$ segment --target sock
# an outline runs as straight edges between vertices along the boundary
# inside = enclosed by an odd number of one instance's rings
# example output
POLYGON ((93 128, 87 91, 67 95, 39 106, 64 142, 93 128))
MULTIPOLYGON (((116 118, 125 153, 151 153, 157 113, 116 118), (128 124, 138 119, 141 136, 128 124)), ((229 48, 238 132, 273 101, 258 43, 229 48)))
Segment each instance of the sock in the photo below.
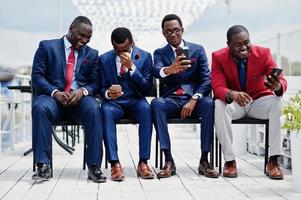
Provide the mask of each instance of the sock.
POLYGON ((207 161, 208 163, 208 153, 210 152, 202 152, 202 153, 201 157, 200 162, 207 161))
POLYGON ((119 163, 119 160, 112 160, 111 162, 110 160, 111 167, 115 165, 117 163, 119 163))
POLYGON ((138 165, 142 162, 146 164, 147 164, 147 159, 140 159, 138 165))
POLYGON ((275 156, 270 156, 270 158, 269 159, 273 161, 277 161, 276 162, 278 161, 278 157, 280 156, 276 155, 273 155, 275 156))
POLYGON ((162 149, 164 153, 165 158, 165 162, 172 161, 173 162, 174 161, 172 156, 171 153, 170 149, 162 149))

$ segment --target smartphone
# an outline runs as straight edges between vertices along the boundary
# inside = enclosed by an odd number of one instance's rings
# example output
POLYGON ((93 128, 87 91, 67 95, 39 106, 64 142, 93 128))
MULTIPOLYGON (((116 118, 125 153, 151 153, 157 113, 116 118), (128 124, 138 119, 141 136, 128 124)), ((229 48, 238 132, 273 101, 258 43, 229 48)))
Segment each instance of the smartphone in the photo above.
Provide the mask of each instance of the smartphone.
POLYGON ((283 70, 284 69, 278 68, 273 68, 271 74, 269 75, 274 76, 275 76, 279 77, 283 70))
POLYGON ((112 84, 110 88, 111 89, 117 91, 121 91, 122 90, 120 85, 118 84, 112 84))
POLYGON ((186 56, 185 60, 190 60, 189 54, 189 50, 187 46, 183 46, 185 47, 180 47, 178 48, 176 54, 177 52, 177 56, 183 55, 182 54, 186 56))

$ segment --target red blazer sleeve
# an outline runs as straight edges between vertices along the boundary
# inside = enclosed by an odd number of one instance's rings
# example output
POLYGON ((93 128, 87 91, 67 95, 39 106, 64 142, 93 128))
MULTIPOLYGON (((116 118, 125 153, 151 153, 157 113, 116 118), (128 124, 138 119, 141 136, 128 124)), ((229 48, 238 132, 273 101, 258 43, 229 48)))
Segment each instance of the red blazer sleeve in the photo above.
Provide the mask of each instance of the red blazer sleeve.
POLYGON ((214 97, 223 101, 225 101, 225 99, 226 93, 230 90, 227 88, 226 79, 226 78, 224 74, 224 70, 221 63, 221 60, 219 60, 219 57, 216 52, 213 52, 212 55, 212 65, 211 71, 212 85, 214 96, 214 97))

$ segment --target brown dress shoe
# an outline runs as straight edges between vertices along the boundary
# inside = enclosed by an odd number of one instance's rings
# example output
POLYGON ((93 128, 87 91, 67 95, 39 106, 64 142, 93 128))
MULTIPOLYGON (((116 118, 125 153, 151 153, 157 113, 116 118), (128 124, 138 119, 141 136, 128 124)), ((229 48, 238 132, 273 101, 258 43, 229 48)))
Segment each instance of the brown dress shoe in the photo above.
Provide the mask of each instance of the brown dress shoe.
POLYGON ((158 178, 166 178, 176 174, 176 167, 174 162, 172 161, 168 161, 168 163, 167 161, 162 169, 157 175, 158 178))
POLYGON ((199 163, 198 169, 199 175, 203 175, 210 178, 217 178, 219 177, 219 173, 214 170, 210 165, 208 161, 203 161, 199 163))
POLYGON ((111 168, 111 180, 114 181, 123 181, 125 177, 124 176, 122 168, 120 164, 121 163, 118 163, 114 164, 111 168))
POLYGON ((270 179, 274 179, 278 180, 283 179, 283 174, 278 164, 278 162, 273 160, 269 160, 269 161, 266 167, 266 175, 269 176, 270 179))
POLYGON ((142 162, 141 161, 137 168, 137 176, 142 178, 143 179, 152 179, 154 178, 154 174, 153 174, 151 169, 146 163, 142 162))
POLYGON ((237 174, 236 161, 234 160, 232 161, 225 162, 223 170, 223 175, 224 177, 233 178, 237 177, 237 174))

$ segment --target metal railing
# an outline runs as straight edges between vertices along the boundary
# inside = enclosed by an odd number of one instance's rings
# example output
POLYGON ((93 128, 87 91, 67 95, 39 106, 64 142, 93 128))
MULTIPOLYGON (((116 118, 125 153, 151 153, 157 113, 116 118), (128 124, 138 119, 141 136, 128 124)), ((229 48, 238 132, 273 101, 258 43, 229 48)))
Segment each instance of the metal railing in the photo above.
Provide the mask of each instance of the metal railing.
MULTIPOLYGON (((1 92, 0 95, 0 153, 9 149, 14 150, 17 144, 21 144, 31 139, 31 94, 27 93, 22 93, 19 91, 9 90, 0 83, 1 92)), ((30 76, 16 75, 14 79, 8 85, 29 85, 30 76)))
POLYGON ((288 32, 289 33, 279 33, 273 37, 263 41, 256 43, 269 48, 270 48, 272 54, 277 63, 277 65, 282 67, 284 70, 284 74, 287 76, 301 76, 301 29, 296 30, 288 32))

